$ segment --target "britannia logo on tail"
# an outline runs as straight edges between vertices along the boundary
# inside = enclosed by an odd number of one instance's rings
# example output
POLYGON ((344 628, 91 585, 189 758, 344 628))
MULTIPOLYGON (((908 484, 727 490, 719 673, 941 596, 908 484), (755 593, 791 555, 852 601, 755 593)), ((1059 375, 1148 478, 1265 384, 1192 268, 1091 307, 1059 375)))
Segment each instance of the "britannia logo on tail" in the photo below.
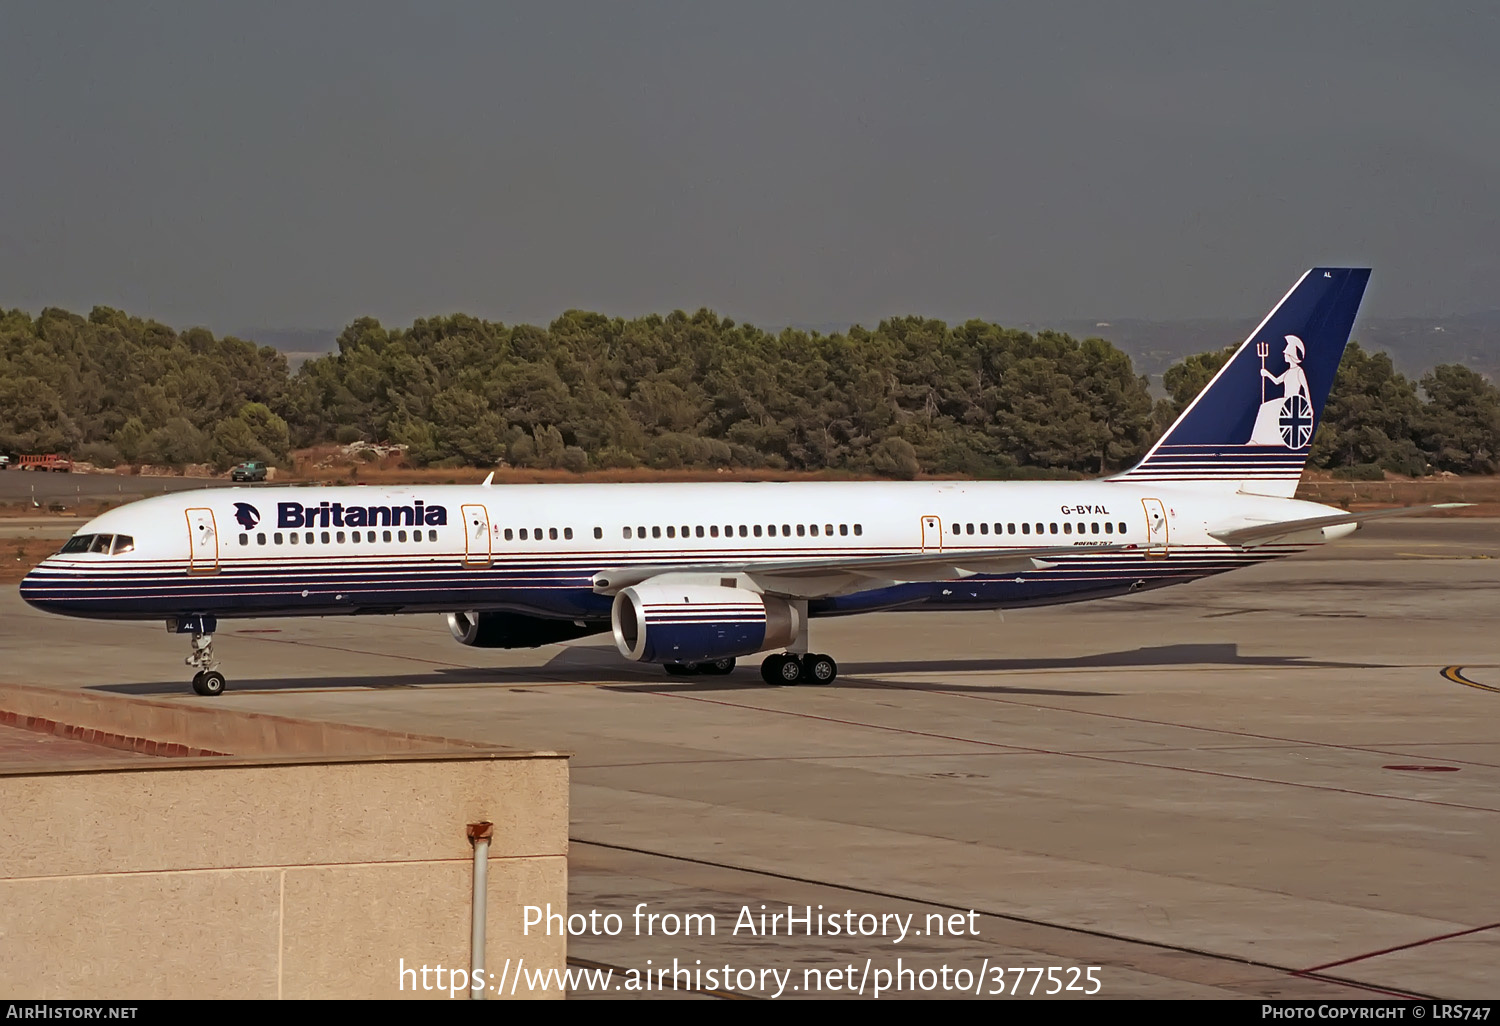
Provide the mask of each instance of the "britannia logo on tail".
POLYGON ((235 519, 247 531, 255 528, 261 520, 261 515, 253 505, 242 502, 235 502, 235 519))
POLYGON ((1283 355, 1288 367, 1281 375, 1274 374, 1264 366, 1270 351, 1269 342, 1257 343, 1257 354, 1261 360, 1261 402, 1248 445, 1284 447, 1298 449, 1308 446, 1313 432, 1314 418, 1308 381, 1301 364, 1305 356, 1305 345, 1296 335, 1286 335, 1283 355), (1282 397, 1269 397, 1267 383, 1283 387, 1282 397))

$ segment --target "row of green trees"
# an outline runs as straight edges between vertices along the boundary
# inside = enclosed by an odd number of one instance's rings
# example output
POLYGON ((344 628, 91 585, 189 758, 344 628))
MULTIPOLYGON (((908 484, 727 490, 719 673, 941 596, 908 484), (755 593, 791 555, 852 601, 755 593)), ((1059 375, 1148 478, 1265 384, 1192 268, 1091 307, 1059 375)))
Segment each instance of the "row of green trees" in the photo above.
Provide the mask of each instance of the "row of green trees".
MULTIPOLYGON (((773 334, 702 311, 626 320, 573 310, 546 327, 508 326, 461 315, 421 320, 402 330, 360 318, 341 332, 336 353, 306 362, 294 375, 276 350, 197 329, 184 332, 98 307, 87 318, 50 308, 34 319, 19 311, 0 312, 0 451, 64 451, 95 462, 230 463, 245 459, 284 461, 293 447, 361 439, 405 444, 417 465, 595 468, 761 467, 914 476, 919 472, 998 476, 1094 474, 1130 465, 1221 365, 1226 353, 1201 353, 1170 368, 1164 381, 1171 398, 1154 402, 1127 355, 1105 340, 1016 331, 976 320, 955 326, 911 316, 829 335, 788 330, 773 334)), ((1493 472, 1500 447, 1500 390, 1461 366, 1437 367, 1415 385, 1394 370, 1388 358, 1350 345, 1315 443, 1313 461, 1323 466, 1493 472)))

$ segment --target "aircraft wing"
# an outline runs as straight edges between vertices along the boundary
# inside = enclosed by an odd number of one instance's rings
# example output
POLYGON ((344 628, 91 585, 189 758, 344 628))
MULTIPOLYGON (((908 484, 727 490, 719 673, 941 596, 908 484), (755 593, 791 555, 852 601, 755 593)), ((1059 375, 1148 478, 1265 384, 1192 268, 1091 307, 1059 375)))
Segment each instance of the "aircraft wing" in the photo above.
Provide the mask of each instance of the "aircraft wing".
POLYGON ((1273 543, 1291 536, 1328 527, 1361 523, 1365 521, 1410 515, 1435 510, 1458 508, 1471 505, 1467 503, 1443 503, 1437 504, 1391 508, 1287 521, 1242 523, 1237 526, 1208 530, 1211 536, 1230 545, 1249 547, 1273 543))
POLYGON ((1061 547, 955 550, 943 552, 917 551, 876 556, 835 556, 800 559, 630 566, 601 571, 592 578, 596 592, 609 594, 662 575, 722 576, 745 575, 768 593, 792 597, 819 597, 854 588, 869 588, 872 581, 891 583, 952 580, 983 574, 1000 574, 1049 568, 1054 558, 1138 548, 1136 543, 1061 547))

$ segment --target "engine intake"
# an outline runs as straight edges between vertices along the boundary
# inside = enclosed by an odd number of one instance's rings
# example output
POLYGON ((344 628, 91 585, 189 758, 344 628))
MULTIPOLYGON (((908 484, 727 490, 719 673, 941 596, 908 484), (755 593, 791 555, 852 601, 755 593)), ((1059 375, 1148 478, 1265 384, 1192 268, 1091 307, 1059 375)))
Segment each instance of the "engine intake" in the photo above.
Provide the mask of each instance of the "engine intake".
POLYGON ((602 632, 606 629, 600 624, 581 624, 573 621, 549 619, 516 613, 491 611, 481 612, 467 611, 446 614, 449 629, 457 641, 471 647, 508 649, 533 647, 575 639, 602 632))
POLYGON ((790 644, 801 628, 797 609, 785 600, 769 598, 744 589, 697 585, 646 584, 622 589, 613 600, 611 620, 616 646, 627 659, 645 662, 704 662, 745 655, 790 644))

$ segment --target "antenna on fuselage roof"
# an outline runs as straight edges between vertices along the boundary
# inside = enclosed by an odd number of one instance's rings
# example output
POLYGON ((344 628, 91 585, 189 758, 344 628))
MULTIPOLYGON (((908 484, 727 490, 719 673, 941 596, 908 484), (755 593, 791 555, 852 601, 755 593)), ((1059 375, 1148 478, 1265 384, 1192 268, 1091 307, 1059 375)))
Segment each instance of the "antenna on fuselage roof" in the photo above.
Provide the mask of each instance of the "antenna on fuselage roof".
POLYGON ((491 486, 495 472, 491 471, 484 480, 481 485, 483 487, 487 487, 491 486))

